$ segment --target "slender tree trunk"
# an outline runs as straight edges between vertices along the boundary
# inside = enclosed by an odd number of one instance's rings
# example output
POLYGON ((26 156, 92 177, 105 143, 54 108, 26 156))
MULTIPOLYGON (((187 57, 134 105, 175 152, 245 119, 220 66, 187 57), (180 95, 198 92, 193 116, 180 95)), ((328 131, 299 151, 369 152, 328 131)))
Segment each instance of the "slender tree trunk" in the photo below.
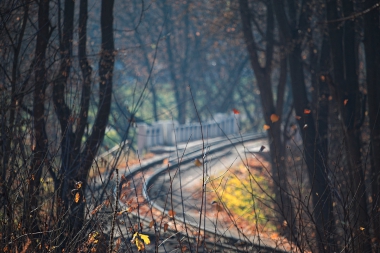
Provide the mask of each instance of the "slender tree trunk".
MULTIPOLYGON (((66 132, 62 132, 63 136, 70 134, 62 145, 66 145, 67 153, 62 153, 68 157, 62 159, 62 166, 64 174, 61 174, 62 187, 61 191, 61 195, 67 210, 67 216, 62 224, 61 229, 67 233, 62 240, 60 247, 66 251, 74 251, 78 243, 85 234, 85 210, 84 193, 87 188, 87 180, 88 174, 100 145, 103 140, 111 108, 114 64, 115 58, 113 27, 113 12, 114 0, 102 0, 101 7, 101 48, 99 64, 99 75, 100 79, 99 88, 99 104, 92 131, 82 148, 82 139, 87 121, 91 88, 91 68, 88 61, 86 51, 86 29, 87 11, 88 5, 87 0, 81 0, 80 5, 80 11, 81 17, 79 23, 79 60, 83 78, 80 114, 77 121, 69 117, 70 113, 69 108, 65 103, 62 107, 65 110, 57 111, 65 124, 66 132), (79 181, 82 183, 81 189, 76 190, 73 195, 71 190, 76 189, 75 183, 79 181), (75 134, 72 129, 72 126, 76 121, 77 125, 75 134), (79 195, 79 200, 75 200, 77 192, 79 195)), ((64 93, 61 92, 56 94, 64 98, 64 93)), ((57 104, 64 100, 57 101, 57 104)))
MULTIPOLYGON (((376 9, 364 15, 364 28, 365 36, 364 40, 366 64, 366 76, 368 92, 368 114, 370 123, 371 139, 370 145, 371 149, 372 179, 372 199, 373 203, 372 214, 374 234, 373 238, 375 239, 375 252, 380 252, 380 196, 380 117, 380 51, 379 44, 380 46, 379 10, 376 9)), ((364 9, 370 8, 379 2, 375 0, 365 1, 364 9)))
MULTIPOLYGON (((36 57, 35 82, 33 96, 33 117, 34 121, 33 134, 33 142, 31 168, 28 175, 29 188, 28 195, 28 202, 24 212, 29 217, 25 217, 27 222, 26 227, 31 234, 39 232, 38 222, 39 210, 38 197, 41 177, 47 153, 47 139, 45 127, 45 93, 47 85, 46 56, 46 50, 48 45, 49 39, 49 0, 43 0, 39 2, 38 17, 38 29, 36 47, 35 53, 36 57)), ((35 237, 40 237, 36 233, 35 237)))
MULTIPOLYGON (((351 240, 352 249, 356 252, 372 252, 369 231, 370 222, 367 205, 367 192, 365 183, 361 157, 360 126, 360 118, 364 116, 358 114, 362 105, 360 104, 356 57, 355 24, 353 20, 345 20, 343 28, 340 23, 332 21, 339 18, 338 11, 338 6, 336 0, 326 0, 327 12, 327 19, 333 22, 329 22, 329 32, 332 60, 334 72, 334 83, 342 125, 344 132, 349 167, 348 171, 351 181, 350 188, 352 200, 358 204, 353 206, 353 211, 352 223, 353 232, 351 240), (363 232, 360 227, 364 228, 363 232)), ((343 12, 345 16, 353 15, 354 11, 352 0, 342 1, 343 12)))

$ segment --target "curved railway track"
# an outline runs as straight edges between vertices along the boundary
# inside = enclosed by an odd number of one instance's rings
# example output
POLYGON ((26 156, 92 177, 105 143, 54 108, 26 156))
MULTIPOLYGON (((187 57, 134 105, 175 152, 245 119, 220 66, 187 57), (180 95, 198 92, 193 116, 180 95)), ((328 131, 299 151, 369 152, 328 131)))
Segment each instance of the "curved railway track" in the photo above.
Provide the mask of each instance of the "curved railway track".
MULTIPOLYGON (((276 249, 274 244, 259 237, 251 238, 246 237, 237 227, 234 228, 221 226, 221 221, 217 226, 211 218, 205 216, 200 219, 199 209, 202 208, 194 202, 195 199, 190 196, 192 194, 182 192, 183 187, 189 186, 192 187, 191 183, 197 180, 202 183, 201 178, 205 175, 204 166, 198 167, 198 174, 194 172, 194 160, 198 159, 202 161, 207 161, 207 167, 212 167, 219 158, 225 155, 232 150, 237 150, 238 146, 248 142, 264 140, 266 135, 262 134, 247 134, 243 135, 229 136, 229 138, 217 139, 204 144, 202 143, 189 147, 182 148, 171 154, 173 158, 168 160, 168 164, 163 165, 163 160, 168 158, 168 154, 158 156, 148 163, 142 164, 137 168, 126 171, 125 176, 126 181, 133 182, 133 186, 128 186, 136 192, 134 193, 130 192, 131 196, 140 194, 144 198, 143 202, 149 206, 150 210, 154 210, 171 218, 170 220, 175 220, 175 226, 181 226, 186 229, 181 232, 184 236, 189 236, 187 230, 192 229, 192 231, 201 231, 202 235, 214 238, 214 242, 221 245, 225 249, 249 252, 285 252, 280 249, 276 249), (172 185, 173 181, 177 177, 176 186, 172 185), (168 192, 171 191, 170 201, 168 201, 168 192), (168 175, 170 174, 170 182, 168 182, 168 175), (237 228, 237 232, 232 231, 237 228)), ((124 181, 115 189, 114 194, 118 191, 121 196, 126 196, 124 181)), ((126 201, 120 198, 118 203, 124 208, 128 208, 126 201)), ((146 220, 154 220, 153 213, 151 217, 145 217, 146 220)), ((190 234, 191 240, 195 240, 198 237, 190 234)), ((145 218, 141 217, 141 213, 137 213, 140 220, 145 218)), ((211 203, 204 203, 205 206, 211 203)), ((142 203, 141 198, 138 202, 142 203)))

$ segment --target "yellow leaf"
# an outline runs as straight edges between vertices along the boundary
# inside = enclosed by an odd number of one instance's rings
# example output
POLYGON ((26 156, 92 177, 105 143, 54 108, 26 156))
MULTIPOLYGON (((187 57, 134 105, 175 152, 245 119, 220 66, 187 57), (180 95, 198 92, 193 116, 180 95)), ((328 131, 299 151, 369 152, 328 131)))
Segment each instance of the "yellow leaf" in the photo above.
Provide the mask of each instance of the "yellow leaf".
POLYGON ((145 246, 142 241, 138 238, 136 238, 134 242, 136 245, 138 249, 138 251, 141 251, 145 249, 145 246))
POLYGON ((145 244, 150 244, 150 240, 148 235, 142 234, 140 234, 140 238, 142 239, 145 244))
POLYGON ((269 130, 270 128, 270 126, 266 124, 263 126, 264 131, 265 130, 269 130))
POLYGON ((272 122, 273 123, 277 122, 279 120, 279 116, 275 114, 271 114, 270 118, 272 122))
POLYGON ((131 242, 135 244, 138 250, 141 251, 145 249, 145 244, 150 244, 150 240, 148 235, 140 234, 137 231, 133 236, 131 242))
POLYGON ((96 231, 92 232, 89 234, 88 243, 91 244, 96 244, 100 241, 99 240, 100 233, 96 231))
POLYGON ((80 199, 80 195, 78 191, 75 195, 74 201, 76 202, 74 203, 78 203, 80 199))
POLYGON ((199 159, 195 159, 194 161, 194 165, 198 167, 199 167, 203 164, 202 163, 199 159))

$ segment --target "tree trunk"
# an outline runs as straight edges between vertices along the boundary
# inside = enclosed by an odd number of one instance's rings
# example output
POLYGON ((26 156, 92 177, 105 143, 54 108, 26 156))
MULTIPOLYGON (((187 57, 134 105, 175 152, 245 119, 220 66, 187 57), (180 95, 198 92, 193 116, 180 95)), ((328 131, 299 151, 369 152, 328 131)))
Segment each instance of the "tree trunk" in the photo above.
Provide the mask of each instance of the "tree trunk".
MULTIPOLYGON (((250 59, 251 65, 256 77, 260 92, 262 108, 265 122, 270 128, 268 132, 269 136, 270 150, 272 161, 272 176, 274 181, 275 187, 274 191, 276 196, 276 210, 279 215, 279 223, 282 224, 286 223, 287 225, 285 233, 293 240, 297 241, 297 235, 295 223, 295 216, 292 202, 289 196, 287 174, 285 163, 285 150, 281 132, 281 120, 274 122, 271 121, 271 115, 275 114, 282 118, 283 106, 283 100, 286 77, 282 76, 278 90, 277 106, 275 107, 272 90, 271 75, 272 71, 273 41, 274 19, 272 6, 269 2, 267 6, 267 28, 266 33, 267 39, 265 68, 261 66, 258 59, 258 54, 256 50, 255 40, 253 36, 249 6, 247 0, 239 0, 240 12, 245 42, 250 59)), ((282 66, 282 72, 286 74, 286 64, 282 66)))
POLYGON ((295 110, 297 115, 302 117, 298 122, 303 142, 304 150, 304 157, 308 170, 309 179, 311 186, 311 197, 314 207, 313 216, 317 234, 316 241, 320 252, 330 251, 330 247, 334 245, 331 236, 333 232, 334 223, 333 208, 330 188, 328 182, 328 172, 326 167, 323 162, 324 158, 322 156, 327 153, 326 146, 322 146, 320 138, 318 134, 313 116, 313 114, 304 114, 304 109, 310 109, 310 103, 307 96, 303 63, 301 56, 302 52, 302 40, 301 36, 306 32, 309 23, 308 16, 310 13, 310 7, 301 6, 301 8, 298 22, 294 22, 294 17, 297 17, 295 5, 294 1, 289 1, 288 15, 287 16, 284 1, 280 0, 274 0, 274 7, 279 28, 286 41, 286 48, 291 48, 288 55, 294 105, 295 110))
MULTIPOLYGON (((326 0, 327 12, 327 18, 329 22, 329 32, 332 60, 334 72, 334 84, 336 91, 338 106, 345 137, 345 142, 349 167, 348 171, 351 181, 350 188, 352 200, 358 204, 354 206, 352 221, 353 232, 351 240, 351 246, 353 251, 358 252, 371 252, 371 243, 369 233, 370 220, 369 220, 367 204, 367 195, 361 158, 360 127, 360 118, 364 116, 357 113, 361 107, 359 100, 359 89, 356 58, 355 25, 354 20, 345 20, 342 28, 340 23, 332 21, 339 18, 338 11, 338 6, 336 0, 326 0), (362 231, 360 227, 366 228, 362 231)), ((342 1, 343 12, 345 16, 349 16, 355 13, 352 0, 342 1)))
MULTIPOLYGON (((47 85, 46 75, 47 73, 45 63, 46 65, 46 51, 48 46, 49 36, 49 0, 42 0, 39 5, 38 14, 38 29, 36 47, 35 53, 36 57, 35 82, 33 96, 33 117, 34 121, 33 134, 33 141, 32 154, 31 169, 28 176, 29 185, 28 198, 29 202, 28 202, 24 213, 29 217, 25 217, 27 222, 26 227, 30 233, 35 233, 39 232, 38 221, 39 211, 38 198, 42 172, 46 157, 47 149, 47 139, 45 127, 45 93, 47 85)), ((38 233, 35 237, 39 237, 38 233)))
MULTIPOLYGON (((375 252, 380 252, 380 217, 379 215, 380 207, 379 203, 380 199, 380 124, 380 52, 379 44, 380 46, 379 10, 376 9, 364 15, 364 28, 365 36, 364 40, 366 64, 366 73, 368 93, 368 113, 370 124, 371 137, 370 144, 371 148, 372 180, 372 200, 373 205, 372 212, 374 235, 375 242, 376 247, 375 252)), ((370 8, 379 2, 375 0, 365 1, 364 9, 370 8)))

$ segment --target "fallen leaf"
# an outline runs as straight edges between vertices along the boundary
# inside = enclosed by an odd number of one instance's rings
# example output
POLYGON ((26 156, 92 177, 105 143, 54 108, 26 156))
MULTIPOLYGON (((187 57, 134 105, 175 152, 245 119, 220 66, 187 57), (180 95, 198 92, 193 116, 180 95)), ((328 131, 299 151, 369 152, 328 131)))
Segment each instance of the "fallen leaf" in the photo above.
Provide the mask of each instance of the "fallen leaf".
POLYGON ((264 124, 263 129, 265 130, 269 130, 270 128, 270 126, 266 124, 264 124))
POLYGON ((173 218, 175 215, 176 214, 175 211, 171 210, 169 210, 168 213, 169 217, 173 218))
POLYGON ((118 252, 121 244, 121 237, 119 237, 116 242, 115 249, 116 252, 118 252))
POLYGON ((163 165, 168 165, 169 163, 169 159, 167 158, 163 160, 163 165))
POLYGON ((271 114, 270 118, 272 122, 273 123, 277 122, 279 120, 279 116, 275 114, 271 114))
POLYGON ((236 114, 240 114, 240 111, 234 108, 233 110, 232 108, 233 113, 236 114))
POLYGON ((223 208, 221 204, 217 203, 216 206, 217 211, 219 212, 223 211, 223 208))
POLYGON ((198 167, 199 167, 203 164, 202 163, 199 159, 195 159, 194 161, 194 165, 198 167))

